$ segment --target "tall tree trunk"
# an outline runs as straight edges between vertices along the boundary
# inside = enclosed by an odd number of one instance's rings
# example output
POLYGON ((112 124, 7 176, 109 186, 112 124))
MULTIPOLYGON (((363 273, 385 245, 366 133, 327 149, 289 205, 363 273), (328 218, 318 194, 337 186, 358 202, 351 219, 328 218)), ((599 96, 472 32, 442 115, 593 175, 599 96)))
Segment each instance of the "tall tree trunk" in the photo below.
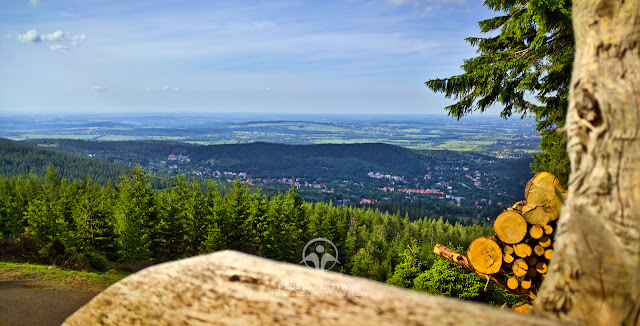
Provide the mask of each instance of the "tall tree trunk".
POLYGON ((556 248, 549 272, 533 308, 539 314, 587 325, 640 325, 640 0, 574 0, 573 21, 576 39, 576 50, 566 124, 567 147, 571 162, 571 173, 568 192, 559 221, 556 248))

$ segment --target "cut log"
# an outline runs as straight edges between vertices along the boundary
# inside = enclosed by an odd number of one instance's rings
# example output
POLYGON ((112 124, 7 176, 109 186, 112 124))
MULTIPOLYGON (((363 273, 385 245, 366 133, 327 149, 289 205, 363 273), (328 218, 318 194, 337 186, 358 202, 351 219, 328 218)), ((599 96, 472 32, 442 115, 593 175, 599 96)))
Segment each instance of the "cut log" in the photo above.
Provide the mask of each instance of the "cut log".
POLYGON ((518 214, 522 214, 522 208, 526 205, 526 201, 524 200, 522 200, 517 202, 511 207, 507 209, 513 211, 514 211, 518 213, 518 214))
POLYGON ((520 284, 520 285, 523 289, 527 290, 531 288, 532 282, 530 279, 524 279, 520 284))
POLYGON ((512 246, 508 245, 505 245, 503 249, 502 249, 504 254, 507 255, 509 255, 513 253, 513 249, 512 246))
POLYGON ((531 268, 529 268, 526 275, 524 276, 528 279, 532 279, 538 275, 538 274, 535 268, 533 267, 531 268))
POLYGON ((554 253, 553 249, 547 249, 546 251, 545 249, 544 257, 549 260, 551 260, 551 259, 553 255, 553 251, 554 253))
POLYGON ((518 277, 522 277, 526 275, 528 270, 528 265, 526 261, 522 259, 518 259, 516 260, 515 260, 512 266, 513 274, 518 277))
POLYGON ((539 245, 536 245, 533 250, 534 250, 534 253, 538 256, 543 256, 545 252, 545 248, 539 245))
POLYGON ((525 304, 522 304, 513 308, 513 311, 520 313, 525 313, 532 307, 531 304, 527 303, 523 303, 525 304))
POLYGON ((498 244, 493 240, 483 237, 481 237, 474 240, 470 245, 467 251, 467 256, 471 265, 479 272, 485 274, 493 274, 499 271, 502 264, 502 252, 498 244))
POLYGON ((529 231, 530 236, 534 239, 540 239, 544 234, 544 229, 539 225, 532 225, 529 231))
POLYGON ((515 260, 513 256, 510 254, 505 254, 503 258, 504 263, 510 264, 511 263, 515 260))
MULTIPOLYGON (((506 284, 507 280, 503 275, 498 274, 488 275, 480 273, 476 270, 473 267, 465 256, 460 254, 449 248, 439 244, 434 247, 434 253, 448 260, 453 262, 457 265, 466 269, 486 279, 487 278, 494 283, 504 289, 508 291, 510 290, 506 284)), ((528 300, 529 300, 528 296, 521 293, 513 293, 519 296, 528 300)))
POLYGON ((551 246, 551 240, 548 236, 544 236, 540 238, 538 242, 540 246, 546 248, 551 246))
POLYGON ((547 224, 542 226, 544 230, 544 233, 548 235, 552 234, 554 229, 551 225, 550 225, 547 224))
POLYGON ((542 172, 535 175, 528 183, 525 190, 525 196, 527 203, 522 209, 522 215, 525 220, 531 224, 546 224, 558 218, 560 213, 560 209, 566 192, 562 187, 557 177, 550 173, 546 172, 542 172), (562 198, 559 199, 559 194, 562 198))
POLYGON ((493 226, 496 234, 500 240, 508 244, 514 244, 523 240, 527 232, 527 223, 521 215, 514 211, 508 211, 508 210, 501 213, 496 219, 493 226))
POLYGON ((514 252, 518 257, 522 257, 522 258, 530 256, 532 253, 532 247, 525 243, 518 243, 513 246, 514 252))
POLYGON ((538 262, 535 268, 537 272, 541 274, 545 274, 547 271, 547 264, 543 262, 538 262))
POLYGON ((527 261, 528 265, 533 266, 535 266, 538 262, 538 260, 535 255, 534 257, 533 255, 528 257, 527 256, 527 261))
POLYGON ((514 290, 518 288, 519 284, 518 280, 514 277, 510 277, 507 281, 507 287, 508 285, 509 289, 514 290))

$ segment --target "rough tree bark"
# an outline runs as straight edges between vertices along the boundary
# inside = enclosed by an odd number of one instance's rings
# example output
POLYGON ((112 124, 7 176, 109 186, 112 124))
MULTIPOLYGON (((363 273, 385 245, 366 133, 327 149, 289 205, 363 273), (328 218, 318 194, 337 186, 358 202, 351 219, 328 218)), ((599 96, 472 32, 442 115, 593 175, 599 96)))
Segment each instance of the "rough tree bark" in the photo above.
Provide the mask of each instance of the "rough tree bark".
POLYGON ((571 173, 567 197, 563 206, 556 237, 557 243, 548 275, 534 305, 534 311, 538 314, 586 325, 640 325, 640 0, 575 0, 573 6, 573 22, 576 38, 576 50, 565 131, 568 141, 567 147, 571 162, 571 173))

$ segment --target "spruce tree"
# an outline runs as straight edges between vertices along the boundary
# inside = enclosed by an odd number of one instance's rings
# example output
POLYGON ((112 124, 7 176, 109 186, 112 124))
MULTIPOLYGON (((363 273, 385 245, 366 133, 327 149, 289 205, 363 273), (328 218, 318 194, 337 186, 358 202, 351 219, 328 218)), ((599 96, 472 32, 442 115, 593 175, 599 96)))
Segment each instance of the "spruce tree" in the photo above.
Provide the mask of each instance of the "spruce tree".
POLYGON ((282 195, 280 194, 269 201, 267 210, 265 214, 265 218, 261 220, 258 229, 261 232, 262 240, 260 251, 260 255, 269 258, 276 260, 283 260, 285 249, 288 245, 283 241, 287 233, 285 226, 285 217, 283 213, 283 202, 282 195))
POLYGON ((411 242, 404 251, 401 256, 402 262, 396 266, 393 275, 385 282, 388 284, 406 288, 410 288, 413 287, 413 281, 422 271, 422 263, 419 259, 419 253, 420 249, 416 240, 411 238, 411 242))
POLYGON ((245 252, 249 250, 249 241, 247 237, 248 232, 245 228, 246 226, 245 222, 250 215, 250 209, 249 196, 240 181, 236 179, 233 185, 231 192, 225 196, 226 218, 221 221, 220 227, 222 234, 228 239, 227 243, 229 249, 240 250, 245 252))
POLYGON ((285 228, 286 232, 283 239, 287 245, 285 249, 284 259, 291 262, 297 262, 301 255, 306 242, 313 239, 309 235, 305 233, 308 224, 306 211, 303 205, 303 201, 294 185, 292 186, 286 194, 282 203, 283 212, 285 221, 285 228))
POLYGON ((465 40, 477 48, 478 56, 464 61, 461 67, 464 73, 447 78, 430 80, 425 83, 432 91, 444 93, 446 97, 455 99, 457 102, 445 108, 450 115, 458 119, 474 111, 482 112, 495 105, 502 105, 501 117, 507 118, 515 114, 523 116, 532 115, 536 119, 537 129, 541 134, 541 154, 536 155, 532 168, 536 172, 545 170, 558 176, 565 185, 568 179, 569 166, 568 159, 561 137, 555 130, 564 126, 568 92, 574 54, 574 41, 571 20, 571 2, 567 0, 533 1, 521 0, 485 0, 485 6, 495 11, 500 12, 499 16, 479 22, 480 32, 485 33, 499 31, 498 35, 490 37, 470 37, 465 40))
POLYGON ((223 234, 223 227, 226 231, 227 212, 225 202, 217 188, 212 182, 209 182, 204 200, 203 213, 203 228, 205 233, 203 242, 200 248, 200 253, 207 253, 228 248, 228 234, 223 234))
POLYGON ((155 235, 153 241, 153 254, 154 258, 160 261, 174 260, 186 256, 190 244, 189 237, 193 236, 194 214, 194 209, 191 199, 191 192, 187 183, 184 178, 184 175, 179 175, 175 185, 169 193, 162 193, 159 197, 159 220, 157 225, 153 226, 155 235))
POLYGON ((141 167, 136 164, 131 177, 124 176, 122 181, 118 186, 118 196, 115 208, 114 217, 114 229, 117 236, 117 240, 119 247, 119 253, 123 261, 128 262, 138 262, 147 260, 151 257, 150 252, 151 239, 155 239, 156 234, 152 231, 158 223, 158 215, 156 203, 156 197, 141 167))

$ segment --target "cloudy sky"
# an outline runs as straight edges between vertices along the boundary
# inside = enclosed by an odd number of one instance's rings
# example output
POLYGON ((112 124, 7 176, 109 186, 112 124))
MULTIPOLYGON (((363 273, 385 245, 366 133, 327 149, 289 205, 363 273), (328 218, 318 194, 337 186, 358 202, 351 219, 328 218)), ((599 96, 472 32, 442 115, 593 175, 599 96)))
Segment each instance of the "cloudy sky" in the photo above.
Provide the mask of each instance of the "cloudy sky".
POLYGON ((158 111, 360 113, 443 113, 442 107, 449 103, 443 96, 427 91, 423 81, 459 73, 462 60, 475 55, 475 50, 464 41, 464 37, 479 36, 477 22, 495 15, 476 0, 272 0, 265 1, 162 0, 3 0, 0 6, 0 112, 135 112, 158 111))

